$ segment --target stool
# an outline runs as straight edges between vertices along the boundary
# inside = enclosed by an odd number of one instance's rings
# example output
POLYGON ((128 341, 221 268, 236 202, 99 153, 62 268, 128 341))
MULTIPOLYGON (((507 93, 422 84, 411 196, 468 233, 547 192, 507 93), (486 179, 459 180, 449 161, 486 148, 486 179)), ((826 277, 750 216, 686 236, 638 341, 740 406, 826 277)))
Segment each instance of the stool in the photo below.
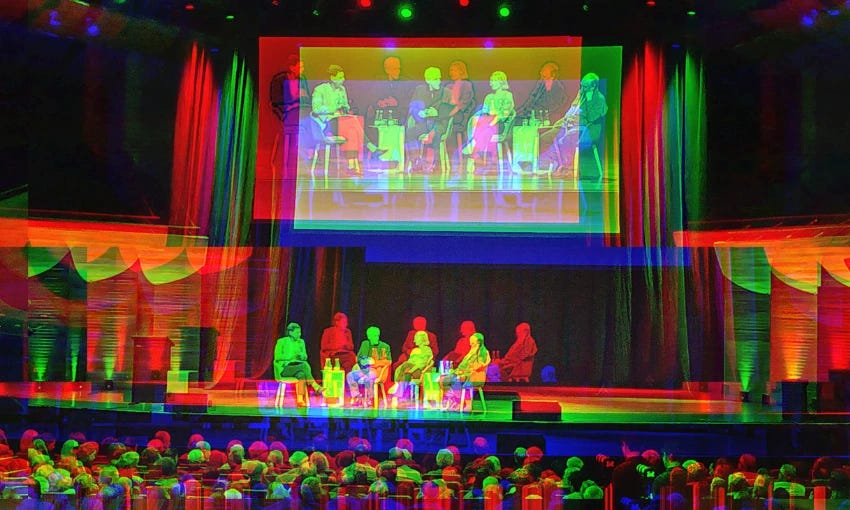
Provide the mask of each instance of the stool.
MULTIPOLYGON (((487 413, 487 408, 482 386, 477 386, 473 385, 473 386, 469 388, 470 392, 470 399, 474 399, 474 393, 476 388, 482 404, 483 413, 487 413)), ((466 396, 466 392, 467 388, 465 384, 461 388, 461 393, 460 412, 464 412, 465 406, 466 396)))
MULTIPOLYGON (((278 386, 275 398, 275 408, 279 410, 283 409, 287 387, 292 385, 297 394, 297 385, 303 381, 295 378, 283 378, 278 381, 278 386)), ((310 406, 309 394, 307 394, 306 387, 305 385, 305 393, 304 397, 307 407, 310 406)))

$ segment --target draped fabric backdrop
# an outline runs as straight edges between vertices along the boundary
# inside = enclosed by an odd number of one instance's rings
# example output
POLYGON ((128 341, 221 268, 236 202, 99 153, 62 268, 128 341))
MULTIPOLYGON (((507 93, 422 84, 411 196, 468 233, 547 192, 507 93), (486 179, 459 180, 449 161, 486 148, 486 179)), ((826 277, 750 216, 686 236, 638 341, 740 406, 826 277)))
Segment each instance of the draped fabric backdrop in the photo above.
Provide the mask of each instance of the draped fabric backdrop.
POLYGON ((219 91, 214 78, 213 67, 205 51, 194 44, 183 71, 176 111, 173 155, 171 204, 169 218, 169 225, 196 226, 198 235, 208 235, 209 223, 216 144, 216 134, 219 112, 219 91))

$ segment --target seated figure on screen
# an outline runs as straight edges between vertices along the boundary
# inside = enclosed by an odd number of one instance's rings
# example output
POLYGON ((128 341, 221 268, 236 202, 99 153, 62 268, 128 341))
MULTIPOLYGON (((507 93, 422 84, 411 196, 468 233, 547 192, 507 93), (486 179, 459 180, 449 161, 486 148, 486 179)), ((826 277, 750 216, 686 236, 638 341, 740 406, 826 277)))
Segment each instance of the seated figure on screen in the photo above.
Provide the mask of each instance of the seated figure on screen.
POLYGON ((554 62, 545 62, 539 71, 539 78, 526 99, 517 110, 517 117, 521 119, 536 120, 542 123, 547 119, 558 119, 563 115, 567 100, 566 90, 562 82, 558 79, 559 73, 559 66, 554 62))
POLYGON ((308 164, 313 157, 317 149, 324 144, 332 144, 337 142, 338 138, 334 136, 329 114, 313 111, 300 120, 298 132, 298 149, 301 159, 308 164))
POLYGON ((311 96, 304 70, 304 65, 298 56, 293 54, 287 58, 287 70, 273 76, 270 88, 270 95, 272 106, 286 128, 297 129, 301 117, 305 116, 311 106, 311 96), (301 114, 302 110, 305 115, 301 114))
POLYGON ((376 98, 369 112, 369 123, 374 125, 377 115, 380 111, 380 120, 387 121, 394 120, 399 124, 408 110, 408 105, 411 95, 411 80, 402 75, 402 65, 399 56, 387 56, 383 62, 384 73, 374 83, 376 98))
POLYGON ((395 369, 394 376, 395 384, 387 391, 395 397, 393 398, 405 397, 410 382, 421 378, 423 372, 434 366, 434 355, 432 349, 430 348, 428 334, 424 331, 417 331, 414 336, 415 347, 411 351, 407 360, 402 363, 395 369))
POLYGON ((315 87, 312 97, 312 113, 327 116, 330 122, 332 134, 339 136, 346 158, 350 174, 362 175, 359 161, 365 141, 367 150, 371 153, 379 152, 377 148, 371 141, 365 140, 364 127, 361 117, 347 117, 353 110, 344 84, 346 79, 344 69, 340 66, 335 64, 328 67, 329 80, 315 87), (342 122, 341 117, 345 117, 352 122, 342 122))
MULTIPOLYGON (((608 111, 607 103, 604 96, 599 90, 599 76, 594 73, 588 73, 581 79, 579 92, 565 115, 553 125, 553 131, 555 135, 552 145, 540 158, 540 167, 554 169, 553 176, 565 176, 573 171, 575 156, 579 150, 594 148, 599 141, 601 136, 603 120, 608 111)), ((598 160, 598 156, 595 152, 597 159, 597 166, 601 166, 598 160)), ((597 179, 602 179, 601 172, 597 179)))
POLYGON ((443 87, 441 81, 442 77, 440 69, 435 67, 428 67, 424 73, 425 84, 418 85, 414 91, 409 106, 406 127, 406 143, 410 157, 411 165, 410 170, 428 174, 433 171, 442 138, 446 132, 451 118, 449 114, 453 108, 449 91, 443 87))
POLYGON ((451 362, 453 366, 457 366, 461 359, 466 355, 470 348, 470 342, 469 338, 477 331, 474 322, 467 320, 462 322, 459 329, 461 336, 457 341, 454 349, 444 356, 443 361, 451 362))
POLYGON ((458 60, 450 63, 449 72, 450 81, 446 86, 450 94, 450 103, 454 106, 449 114, 452 119, 452 133, 448 140, 450 144, 449 151, 453 152, 460 149, 467 140, 467 128, 469 120, 475 109, 475 92, 473 84, 469 78, 467 66, 465 62, 458 60), (457 146, 457 134, 461 135, 461 147, 457 146))
POLYGON ((321 339, 320 354, 320 361, 323 366, 327 366, 329 360, 335 367, 338 360, 338 366, 348 373, 356 363, 356 356, 354 352, 354 348, 351 331, 348 327, 348 318, 343 312, 338 312, 334 314, 332 326, 324 329, 321 339))
MULTIPOLYGON (((275 345, 273 367, 275 380, 281 380, 285 378, 295 378, 299 380, 299 385, 308 384, 317 392, 321 392, 321 387, 313 377, 311 368, 307 360, 305 341, 301 336, 301 328, 299 324, 293 322, 288 324, 286 329, 287 335, 278 339, 275 345)), ((296 392, 300 399, 305 393, 300 386, 296 392)))
POLYGON ((495 71, 490 78, 491 93, 487 94, 481 107, 470 120, 469 131, 469 141, 463 150, 464 154, 473 155, 488 152, 492 152, 494 147, 493 142, 497 137, 506 133, 509 126, 516 114, 514 99, 506 74, 501 71, 495 71))
MULTIPOLYGON (((457 367, 441 377, 441 384, 448 387, 444 399, 447 408, 453 410, 459 410, 460 392, 467 388, 483 384, 486 380, 486 372, 491 360, 489 352, 484 344, 484 338, 483 334, 476 332, 469 337, 469 350, 461 360, 457 367)), ((471 399, 466 401, 471 404, 471 399)))
POLYGON ((398 359, 393 365, 393 371, 402 363, 407 360, 411 352, 415 347, 415 336, 418 332, 423 331, 427 334, 430 347, 434 356, 437 356, 439 349, 436 334, 427 330, 427 318, 420 316, 413 318, 413 329, 409 330, 402 346, 402 351, 398 359))
POLYGON ((347 91, 344 85, 345 81, 345 75, 344 70, 340 65, 329 65, 328 72, 329 80, 316 86, 312 95, 312 111, 316 113, 323 114, 333 117, 348 114, 351 109, 347 91))
POLYGON ((509 381, 515 377, 528 378, 532 369, 535 356, 538 350, 537 345, 530 332, 530 324, 523 322, 516 326, 515 332, 516 338, 504 357, 493 362, 500 369, 500 381, 509 381))

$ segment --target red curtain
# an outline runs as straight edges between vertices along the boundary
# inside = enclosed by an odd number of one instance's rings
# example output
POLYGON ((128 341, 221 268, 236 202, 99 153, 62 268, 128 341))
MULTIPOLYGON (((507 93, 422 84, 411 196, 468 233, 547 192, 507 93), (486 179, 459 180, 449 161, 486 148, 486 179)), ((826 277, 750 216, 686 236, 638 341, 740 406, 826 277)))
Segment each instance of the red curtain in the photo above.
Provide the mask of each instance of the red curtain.
POLYGON ((171 225, 198 227, 197 235, 208 235, 209 222, 215 166, 216 144, 219 110, 219 91, 215 84, 211 62, 204 51, 195 44, 185 65, 179 93, 175 123, 172 183, 172 194, 169 221, 171 225))

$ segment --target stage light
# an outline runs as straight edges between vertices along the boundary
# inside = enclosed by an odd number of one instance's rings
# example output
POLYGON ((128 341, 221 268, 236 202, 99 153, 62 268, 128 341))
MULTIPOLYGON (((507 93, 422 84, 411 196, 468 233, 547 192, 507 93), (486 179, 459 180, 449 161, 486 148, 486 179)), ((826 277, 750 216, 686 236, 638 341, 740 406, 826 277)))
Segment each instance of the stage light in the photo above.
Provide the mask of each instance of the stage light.
POLYGON ((187 11, 191 11, 195 9, 195 5, 193 3, 189 2, 184 5, 184 9, 187 11))
POLYGON ((462 7, 468 7, 470 3, 470 0, 459 0, 459 5, 462 7))
POLYGON ((688 16, 696 16, 696 11, 694 10, 688 10, 687 13, 688 16))
POLYGON ((115 389, 115 385, 114 380, 106 379, 108 380, 104 380, 103 385, 103 389, 106 391, 112 391, 115 389))
POLYGON ((740 401, 743 403, 749 403, 750 401, 750 393, 747 391, 741 391, 740 394, 740 401))
POLYGON ((646 3, 647 6, 651 7, 655 7, 656 5, 656 1, 654 0, 647 0, 646 3))
POLYGON ((233 21, 235 18, 235 16, 231 14, 227 15, 226 15, 225 19, 228 21, 233 21))
POLYGON ((499 6, 498 13, 499 17, 503 19, 510 17, 511 13, 511 9, 509 4, 502 4, 499 6))
POLYGON ((412 19, 414 15, 413 7, 409 4, 405 3, 400 6, 397 11, 397 14, 400 19, 404 21, 408 21, 412 19))
POLYGON ((360 8, 367 9, 372 7, 372 0, 358 0, 358 4, 360 8))

